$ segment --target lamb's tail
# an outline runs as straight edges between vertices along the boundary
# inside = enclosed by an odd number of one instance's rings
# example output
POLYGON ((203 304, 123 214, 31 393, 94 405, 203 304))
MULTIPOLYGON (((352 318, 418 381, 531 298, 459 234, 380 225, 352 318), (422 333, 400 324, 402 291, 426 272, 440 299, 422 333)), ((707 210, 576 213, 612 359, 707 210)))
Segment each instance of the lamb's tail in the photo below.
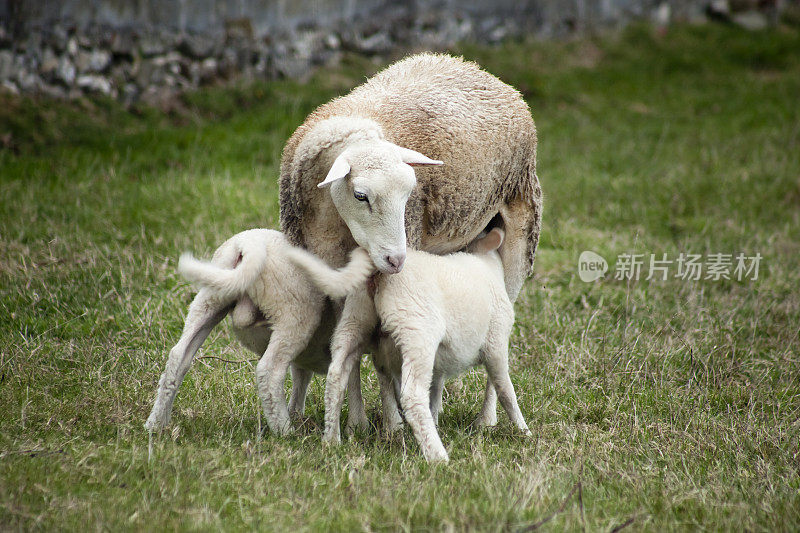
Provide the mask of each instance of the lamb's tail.
POLYGON ((193 257, 190 253, 186 253, 181 256, 178 265, 178 272, 190 282, 205 288, 211 288, 222 298, 237 298, 246 292, 248 288, 252 285, 261 273, 267 260, 267 246, 250 246, 245 249, 239 250, 235 261, 231 264, 231 268, 226 268, 213 263, 199 260, 193 257))
POLYGON ((288 252, 288 257, 291 261, 308 274, 311 281, 316 287, 331 298, 343 298, 365 283, 371 274, 376 270, 366 250, 357 247, 351 254, 349 263, 341 269, 335 270, 322 260, 309 252, 299 248, 293 248, 288 252))

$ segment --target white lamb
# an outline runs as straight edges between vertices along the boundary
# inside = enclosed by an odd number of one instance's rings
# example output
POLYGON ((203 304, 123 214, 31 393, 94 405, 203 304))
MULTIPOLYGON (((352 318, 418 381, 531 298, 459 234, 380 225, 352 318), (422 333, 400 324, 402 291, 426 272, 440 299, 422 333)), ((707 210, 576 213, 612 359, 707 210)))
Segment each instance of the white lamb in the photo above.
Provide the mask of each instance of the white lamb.
MULTIPOLYGON (((303 415, 307 389, 313 372, 326 373, 330 360, 328 342, 335 323, 335 313, 329 301, 309 280, 305 273, 287 259, 287 250, 293 248, 279 231, 255 229, 236 234, 216 250, 210 263, 201 262, 188 255, 182 256, 178 268, 181 274, 201 288, 190 306, 181 338, 170 351, 165 370, 161 377, 155 402, 145 426, 150 431, 160 430, 169 423, 175 395, 196 353, 214 327, 230 312, 236 336, 246 347, 261 356, 256 368, 256 383, 269 429, 280 434, 290 430, 290 414, 303 415), (283 388, 288 367, 292 370, 292 394, 288 409, 283 388)), ((343 271, 330 271, 326 284, 332 297, 343 296, 374 270, 366 253, 360 249, 353 253, 353 259, 343 271)), ((350 408, 347 429, 366 428, 367 422, 360 390, 360 372, 355 369, 349 382, 350 408)))
MULTIPOLYGON (((392 275, 377 274, 375 278, 374 307, 365 286, 358 288, 347 297, 343 313, 332 340, 332 363, 328 370, 326 389, 325 442, 339 442, 339 416, 343 399, 344 379, 357 364, 377 323, 390 337, 392 342, 382 342, 375 360, 379 371, 384 409, 384 422, 390 430, 400 424, 391 378, 399 382, 401 405, 424 455, 429 462, 448 461, 448 455, 437 433, 434 421, 441 406, 441 389, 445 379, 463 372, 474 365, 483 364, 511 421, 526 434, 530 433, 519 408, 508 370, 508 341, 514 321, 514 310, 504 284, 503 267, 498 250, 503 240, 504 232, 497 227, 471 245, 471 253, 459 253, 443 256, 410 250, 403 271, 392 275)), ((328 285, 333 271, 321 260, 303 251, 289 250, 289 258, 306 270, 314 282, 325 292, 341 291, 341 285, 328 285)), ((490 419, 494 412, 494 394, 489 387, 479 421, 490 419)), ((352 280, 351 286, 358 286, 358 280, 352 280)))

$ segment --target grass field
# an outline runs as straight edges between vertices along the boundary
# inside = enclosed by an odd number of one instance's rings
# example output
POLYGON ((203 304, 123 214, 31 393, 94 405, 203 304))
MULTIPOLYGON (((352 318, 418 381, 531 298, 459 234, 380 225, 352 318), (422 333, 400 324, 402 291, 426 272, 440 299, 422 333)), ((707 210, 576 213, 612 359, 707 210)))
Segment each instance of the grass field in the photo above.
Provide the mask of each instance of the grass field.
MULTIPOLYGON (((494 48, 465 45, 458 51, 521 90, 530 104, 539 130, 539 173, 546 203, 536 271, 516 303, 517 321, 511 345, 512 375, 533 439, 514 433, 503 412, 496 430, 479 434, 468 427, 479 409, 483 385, 479 371, 447 385, 440 432, 452 459, 448 466, 426 466, 410 431, 388 443, 373 430, 332 449, 320 446, 324 378, 313 380, 304 427, 293 437, 260 436, 252 355, 237 346, 226 326, 212 334, 177 396, 171 432, 154 439, 151 462, 143 426, 169 347, 177 340, 192 290, 175 275, 176 258, 184 250, 206 255, 228 236, 249 227, 278 226, 277 175, 282 144, 311 109, 359 83, 381 66, 353 56, 304 85, 288 82, 210 89, 186 97, 170 115, 143 108, 128 112, 109 101, 54 103, 0 95, 0 530, 416 530, 687 530, 797 531, 800 526, 800 28, 791 25, 765 34, 713 26, 674 28, 661 37, 642 27, 618 35, 558 43, 513 43, 494 48), (668 279, 614 280, 616 257, 628 253, 651 255, 676 260, 681 253, 762 255, 757 280, 688 280, 677 278, 677 262, 671 265, 668 279), (604 279, 587 284, 578 278, 578 256, 591 249, 609 260, 611 270, 604 279)), ((378 423, 377 380, 366 361, 364 387, 369 415, 378 423)))

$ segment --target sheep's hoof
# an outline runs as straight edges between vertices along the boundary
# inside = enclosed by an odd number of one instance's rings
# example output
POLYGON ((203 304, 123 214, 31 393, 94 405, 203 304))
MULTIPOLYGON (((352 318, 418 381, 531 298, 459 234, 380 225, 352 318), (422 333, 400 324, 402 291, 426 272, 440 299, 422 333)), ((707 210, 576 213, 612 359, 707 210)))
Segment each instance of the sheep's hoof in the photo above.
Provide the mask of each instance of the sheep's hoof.
POLYGON ((337 446, 341 444, 341 440, 340 435, 336 434, 325 433, 323 436, 322 441, 324 445, 337 446))
POLYGON ((484 418, 482 417, 475 420, 473 424, 474 427, 480 430, 490 429, 497 425, 497 417, 491 418, 484 418))
POLYGON ((362 418, 355 421, 348 421, 348 422, 345 428, 345 435, 349 438, 356 434, 363 434, 367 433, 370 427, 369 421, 365 418, 362 418))
POLYGON ((281 428, 274 432, 280 436, 288 436, 292 435, 295 431, 295 427, 288 423, 279 427, 281 428))
POLYGON ((388 424, 381 427, 381 436, 389 441, 391 439, 401 431, 403 427, 402 421, 394 424, 388 424))
POLYGON ((169 423, 169 419, 155 416, 151 415, 144 424, 144 428, 150 433, 158 432, 164 429, 169 423))

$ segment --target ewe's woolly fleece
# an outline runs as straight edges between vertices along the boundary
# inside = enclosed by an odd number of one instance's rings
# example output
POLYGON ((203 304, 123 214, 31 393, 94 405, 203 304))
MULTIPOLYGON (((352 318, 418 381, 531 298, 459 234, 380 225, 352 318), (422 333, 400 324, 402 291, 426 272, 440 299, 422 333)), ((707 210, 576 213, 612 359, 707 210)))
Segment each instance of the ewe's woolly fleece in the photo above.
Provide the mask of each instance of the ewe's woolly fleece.
POLYGON ((512 210, 524 219, 518 221, 520 237, 527 236, 523 269, 530 275, 540 230, 542 196, 536 172, 536 130, 529 108, 517 91, 471 62, 445 55, 421 54, 409 57, 390 66, 348 94, 317 108, 294 133, 285 146, 281 165, 280 188, 281 227, 291 243, 309 248, 336 266, 344 264, 347 252, 356 246, 341 218, 337 217, 328 191, 317 189, 316 184, 324 179, 333 161, 348 143, 374 138, 381 138, 445 162, 442 167, 419 167, 415 168, 418 184, 406 207, 407 243, 414 248, 444 253, 459 249, 475 237, 504 205, 510 203, 527 207, 512 210), (325 121, 333 117, 348 117, 352 126, 343 130, 340 121, 325 121))

